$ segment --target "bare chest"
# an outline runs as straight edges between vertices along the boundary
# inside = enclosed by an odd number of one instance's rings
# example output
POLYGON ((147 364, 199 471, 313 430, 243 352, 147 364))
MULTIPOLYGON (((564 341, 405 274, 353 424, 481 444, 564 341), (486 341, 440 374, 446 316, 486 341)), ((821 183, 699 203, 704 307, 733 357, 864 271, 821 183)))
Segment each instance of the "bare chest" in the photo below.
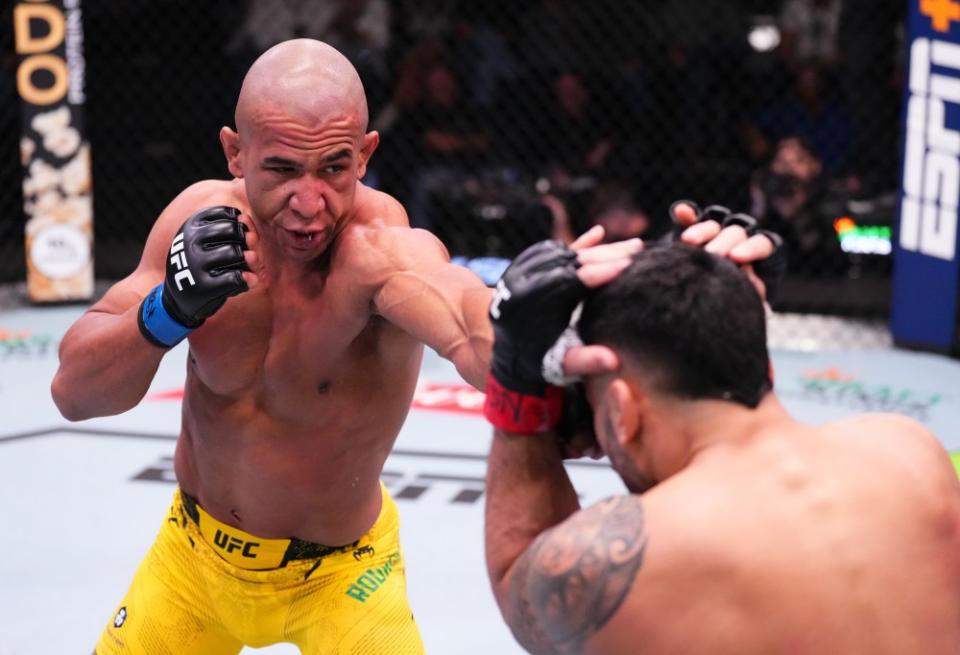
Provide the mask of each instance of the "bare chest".
POLYGON ((299 403, 309 399, 314 402, 335 388, 349 387, 352 378, 387 364, 381 357, 383 340, 390 338, 391 327, 353 302, 347 302, 335 286, 309 295, 290 288, 257 289, 230 299, 224 307, 191 336, 190 372, 206 390, 216 395, 236 400, 252 400, 265 407, 299 403))

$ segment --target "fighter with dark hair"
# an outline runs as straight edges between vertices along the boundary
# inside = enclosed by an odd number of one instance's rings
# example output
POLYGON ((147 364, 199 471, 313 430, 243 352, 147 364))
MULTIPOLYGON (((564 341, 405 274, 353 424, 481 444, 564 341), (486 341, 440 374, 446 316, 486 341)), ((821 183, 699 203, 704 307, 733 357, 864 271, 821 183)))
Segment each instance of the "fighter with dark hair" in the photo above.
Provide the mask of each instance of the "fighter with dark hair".
POLYGON ((771 389, 763 304, 748 279, 729 261, 681 244, 648 247, 610 284, 592 290, 578 277, 576 261, 561 247, 540 245, 521 255, 500 281, 506 292, 493 315, 495 334, 490 401, 519 408, 511 422, 494 408, 488 414, 496 428, 488 465, 485 541, 490 581, 503 615, 518 641, 531 653, 825 654, 845 653, 946 655, 960 650, 960 484, 941 444, 915 421, 895 415, 864 415, 813 427, 792 419, 771 389), (542 375, 544 353, 582 300, 580 358, 607 362, 612 373, 584 376, 597 441, 630 492, 582 509, 566 472, 555 420, 529 420, 537 405, 527 399, 554 394, 542 375), (536 318, 537 334, 526 327, 536 318))

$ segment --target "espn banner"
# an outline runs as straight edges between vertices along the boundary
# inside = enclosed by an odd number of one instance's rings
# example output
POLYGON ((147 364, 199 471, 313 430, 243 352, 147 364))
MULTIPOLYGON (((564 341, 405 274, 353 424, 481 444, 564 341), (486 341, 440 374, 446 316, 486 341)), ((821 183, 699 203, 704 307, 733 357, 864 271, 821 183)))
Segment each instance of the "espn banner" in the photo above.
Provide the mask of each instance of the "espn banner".
POLYGON ((891 327, 897 344, 944 352, 949 351, 956 331, 958 292, 960 285, 960 259, 958 255, 958 207, 960 199, 960 0, 909 0, 907 55, 908 64, 903 123, 903 153, 898 237, 896 242, 891 327))
POLYGON ((85 69, 80 0, 18 1, 13 8, 15 47, 18 60, 16 79, 22 110, 21 160, 24 168, 23 195, 26 219, 27 289, 30 301, 51 302, 91 299, 93 293, 93 223, 90 148, 83 131, 84 79, 85 69))

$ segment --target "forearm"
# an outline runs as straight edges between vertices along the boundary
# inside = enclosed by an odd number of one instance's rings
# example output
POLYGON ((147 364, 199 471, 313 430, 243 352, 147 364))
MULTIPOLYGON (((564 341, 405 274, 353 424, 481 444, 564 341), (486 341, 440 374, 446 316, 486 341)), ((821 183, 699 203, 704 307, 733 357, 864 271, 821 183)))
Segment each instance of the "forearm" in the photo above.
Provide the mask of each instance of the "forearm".
POLYGON ((493 331, 488 314, 492 290, 483 287, 468 290, 464 293, 461 310, 463 339, 446 355, 454 364, 465 381, 481 391, 485 389, 486 379, 489 372, 493 341, 493 331))
POLYGON ((51 390, 54 401, 63 416, 72 421, 121 413, 135 406, 146 393, 166 350, 148 343, 139 330, 136 319, 139 306, 135 305, 122 314, 91 312, 84 316, 68 331, 60 345, 60 364, 52 384, 51 390))
POLYGON ((512 435, 496 429, 488 461, 486 488, 485 544, 488 572, 498 604, 504 610, 511 571, 517 561, 540 534, 565 520, 580 508, 579 501, 563 465, 562 448, 553 434, 532 436, 512 435))

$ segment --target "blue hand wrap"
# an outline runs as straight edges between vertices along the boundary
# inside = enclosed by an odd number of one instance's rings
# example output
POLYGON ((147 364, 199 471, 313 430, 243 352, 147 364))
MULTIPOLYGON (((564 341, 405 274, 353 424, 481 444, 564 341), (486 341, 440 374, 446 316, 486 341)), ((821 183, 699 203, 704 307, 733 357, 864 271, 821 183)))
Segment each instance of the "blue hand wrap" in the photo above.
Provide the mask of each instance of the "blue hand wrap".
POLYGON ((160 347, 165 348, 173 347, 189 335, 194 330, 183 325, 171 317, 165 308, 162 301, 163 284, 161 283, 154 288, 143 300, 138 317, 138 322, 141 332, 148 341, 160 347))

